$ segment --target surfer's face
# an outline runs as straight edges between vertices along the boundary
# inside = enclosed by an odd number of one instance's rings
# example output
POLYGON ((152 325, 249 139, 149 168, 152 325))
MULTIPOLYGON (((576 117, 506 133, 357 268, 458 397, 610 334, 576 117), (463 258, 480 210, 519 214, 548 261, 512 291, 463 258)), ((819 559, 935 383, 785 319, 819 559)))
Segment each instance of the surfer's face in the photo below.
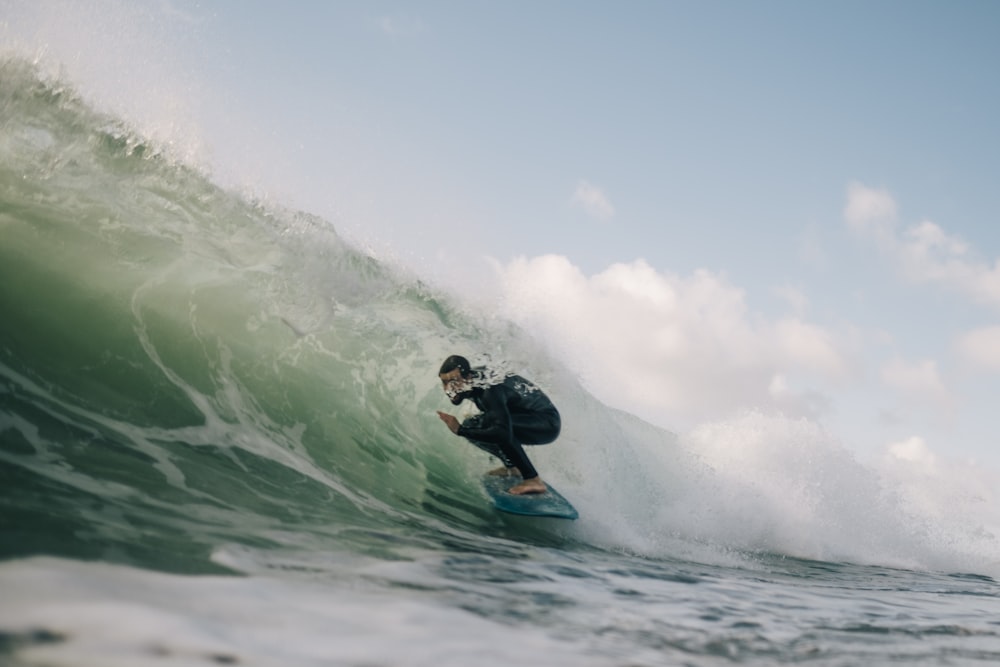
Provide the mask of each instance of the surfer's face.
POLYGON ((460 404, 463 399, 462 394, 468 389, 469 385, 468 380, 462 377, 460 369, 456 369, 439 375, 443 386, 444 391, 454 405, 460 404))

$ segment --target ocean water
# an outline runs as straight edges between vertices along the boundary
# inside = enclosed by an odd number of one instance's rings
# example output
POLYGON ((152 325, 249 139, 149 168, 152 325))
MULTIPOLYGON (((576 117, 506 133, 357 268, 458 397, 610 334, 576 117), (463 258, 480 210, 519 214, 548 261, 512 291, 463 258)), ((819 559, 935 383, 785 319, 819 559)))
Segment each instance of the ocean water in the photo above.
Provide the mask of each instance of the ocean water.
POLYGON ((1000 541, 992 497, 953 480, 891 476, 860 463, 816 424, 751 412, 679 436, 602 405, 530 334, 351 246, 328 221, 228 191, 116 119, 90 107, 67 80, 43 74, 28 61, 0 59, 0 664, 17 666, 270 665, 775 665, 980 665, 1000 663, 1000 541), (442 358, 456 352, 524 374, 545 388, 562 410, 566 430, 557 443, 531 451, 537 466, 581 511, 576 522, 512 517, 493 511, 477 479, 491 461, 444 430, 434 413, 448 405, 435 376, 442 358))

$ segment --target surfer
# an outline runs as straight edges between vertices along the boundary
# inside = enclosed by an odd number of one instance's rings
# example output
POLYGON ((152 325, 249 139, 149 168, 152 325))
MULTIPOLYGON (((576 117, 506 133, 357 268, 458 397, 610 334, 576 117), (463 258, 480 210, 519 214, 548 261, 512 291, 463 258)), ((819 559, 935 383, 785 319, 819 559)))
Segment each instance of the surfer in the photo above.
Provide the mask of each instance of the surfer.
POLYGON ((523 480, 508 491, 515 495, 544 493, 547 488, 521 446, 552 443, 558 436, 562 427, 559 412, 550 400, 537 386, 520 376, 492 374, 484 368, 471 368, 467 359, 453 354, 445 360, 439 372, 444 391, 454 406, 471 399, 482 412, 459 423, 455 416, 441 411, 436 413, 452 432, 467 439, 474 445, 498 458, 505 465, 489 473, 495 475, 507 475, 520 474, 523 480))

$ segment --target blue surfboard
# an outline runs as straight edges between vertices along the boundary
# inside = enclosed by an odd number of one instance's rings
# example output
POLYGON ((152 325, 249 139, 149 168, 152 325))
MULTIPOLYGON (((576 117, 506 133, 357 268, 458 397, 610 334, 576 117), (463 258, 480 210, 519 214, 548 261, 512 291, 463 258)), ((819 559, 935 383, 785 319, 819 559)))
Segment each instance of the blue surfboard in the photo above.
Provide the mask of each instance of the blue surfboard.
POLYGON ((513 486, 523 481, 519 476, 504 476, 484 475, 482 479, 483 486, 492 499, 497 509, 501 511, 513 514, 528 516, 558 518, 574 520, 579 516, 577 510, 550 484, 546 482, 548 490, 541 494, 512 495, 507 491, 513 486))

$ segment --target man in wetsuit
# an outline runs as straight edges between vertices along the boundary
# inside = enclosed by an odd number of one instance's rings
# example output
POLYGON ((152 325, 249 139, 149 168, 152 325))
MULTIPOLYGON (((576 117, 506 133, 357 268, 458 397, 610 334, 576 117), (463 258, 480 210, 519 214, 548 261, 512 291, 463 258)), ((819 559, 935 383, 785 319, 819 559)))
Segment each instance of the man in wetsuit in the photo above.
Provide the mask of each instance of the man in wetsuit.
POLYGON ((548 444, 558 437, 561 427, 560 413, 549 399, 537 386, 517 375, 492 376, 483 368, 472 369, 464 357, 453 355, 446 359, 438 373, 444 389, 454 406, 466 399, 472 400, 483 413, 469 418, 460 424, 456 417, 441 411, 437 413, 453 433, 466 438, 474 445, 500 459, 504 466, 489 473, 500 475, 520 474, 524 481, 508 490, 513 495, 543 493, 548 489, 524 452, 522 445, 548 444))

